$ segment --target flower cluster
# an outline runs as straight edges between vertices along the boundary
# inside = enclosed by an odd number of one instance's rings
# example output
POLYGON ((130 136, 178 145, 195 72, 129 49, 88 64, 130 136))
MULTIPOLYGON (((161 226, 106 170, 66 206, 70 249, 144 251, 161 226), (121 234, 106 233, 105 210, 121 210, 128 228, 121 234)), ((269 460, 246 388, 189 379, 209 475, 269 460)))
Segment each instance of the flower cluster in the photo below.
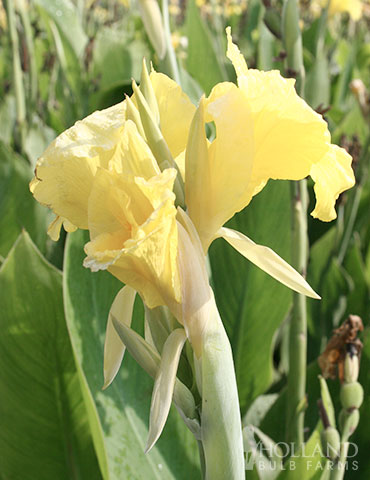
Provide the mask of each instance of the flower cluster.
POLYGON ((310 175, 315 182, 316 206, 312 215, 328 222, 335 218, 335 201, 340 193, 354 185, 351 158, 344 150, 332 144, 326 122, 295 93, 294 80, 283 78, 278 71, 265 72, 249 69, 228 31, 228 55, 236 70, 238 85, 228 82, 215 85, 208 98, 202 97, 197 108, 176 83, 164 75, 153 71, 149 75, 144 65, 140 88, 134 83, 132 97, 106 110, 94 113, 64 132, 52 143, 39 160, 30 188, 36 200, 54 210, 56 218, 49 228, 49 235, 56 240, 62 225, 69 233, 79 227, 90 232, 90 240, 85 247, 86 257, 84 265, 94 271, 106 269, 126 284, 114 302, 108 322, 105 355, 105 386, 112 381, 122 359, 124 347, 117 338, 116 330, 139 361, 156 379, 152 404, 149 449, 154 443, 162 430, 174 393, 174 400, 193 430, 196 422, 192 407, 182 401, 185 386, 176 381, 177 366, 184 342, 188 339, 198 360, 202 358, 203 398, 212 392, 203 412, 216 395, 209 371, 215 368, 209 358, 214 354, 214 339, 220 324, 207 276, 205 257, 209 246, 215 238, 222 237, 248 259, 290 288, 314 298, 319 297, 298 273, 270 249, 257 245, 243 234, 223 227, 226 221, 249 204, 271 178, 298 180, 310 175), (129 328, 135 291, 149 309, 166 305, 176 320, 160 343, 150 334, 143 341, 129 328), (211 122, 215 125, 215 137, 211 142, 206 135, 206 124, 211 122))

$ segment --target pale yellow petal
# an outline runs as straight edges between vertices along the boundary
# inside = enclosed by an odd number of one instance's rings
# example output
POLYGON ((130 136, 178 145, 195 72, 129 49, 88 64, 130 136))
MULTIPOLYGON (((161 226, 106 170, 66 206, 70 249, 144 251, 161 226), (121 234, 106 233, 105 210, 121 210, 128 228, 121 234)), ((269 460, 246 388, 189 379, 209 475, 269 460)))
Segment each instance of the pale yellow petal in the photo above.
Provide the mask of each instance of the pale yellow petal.
MULTIPOLYGON (((118 334, 128 350, 135 360, 151 377, 155 378, 160 365, 161 358, 152 346, 145 341, 142 337, 129 327, 113 318, 113 324, 118 334)), ((199 440, 200 438, 200 427, 197 419, 197 415, 194 398, 189 389, 176 377, 173 394, 173 400, 177 407, 181 416, 190 429, 199 440)))
POLYGON ((213 307, 213 294, 209 284, 204 253, 201 244, 197 231, 190 218, 182 209, 178 208, 178 259, 183 301, 176 309, 176 305, 168 304, 176 318, 183 324, 197 359, 201 358, 204 339, 207 334, 210 320, 210 313, 213 307))
POLYGON ((98 111, 78 122, 72 127, 64 132, 55 139, 40 158, 36 167, 35 176, 30 185, 31 192, 39 202, 51 208, 55 214, 66 219, 75 226, 81 228, 88 228, 87 215, 87 204, 94 176, 99 165, 107 168, 122 134, 125 115, 124 102, 102 111, 98 111))
POLYGON ((58 241, 60 237, 60 230, 62 226, 63 222, 62 218, 58 216, 57 215, 53 221, 52 221, 48 227, 47 233, 53 241, 58 241))
POLYGON ((165 140, 171 152, 174 159, 185 149, 190 125, 195 111, 195 107, 179 85, 168 77, 166 75, 152 71, 150 77, 154 89, 158 104, 160 116, 160 127, 165 140))
POLYGON ((205 102, 206 112, 203 116, 203 101, 201 101, 198 111, 194 118, 187 149, 185 174, 186 198, 190 216, 198 231, 205 251, 212 240, 213 234, 230 218, 247 204, 248 188, 252 173, 254 144, 253 137, 253 125, 248 101, 238 88, 229 82, 217 86, 205 102), (216 139, 210 144, 206 141, 204 121, 214 121, 216 128, 216 139))
POLYGON ((235 70, 238 78, 238 82, 239 88, 243 83, 248 71, 248 68, 244 57, 241 53, 237 45, 232 42, 231 30, 230 26, 226 28, 227 40, 227 52, 226 54, 233 64, 235 70))
POLYGON ((107 388, 113 381, 121 365, 125 350, 125 346, 118 335, 113 325, 113 317, 116 318, 119 323, 124 324, 130 327, 136 293, 137 292, 127 285, 118 292, 111 306, 110 311, 108 316, 106 332, 104 348, 104 382, 103 389, 107 388))
POLYGON ((96 176, 89 201, 89 225, 91 240, 85 247, 87 255, 84 265, 94 270, 107 269, 124 283, 128 284, 136 289, 150 308, 166 304, 166 297, 178 302, 181 294, 179 283, 177 263, 177 243, 176 212, 172 187, 177 171, 168 169, 147 181, 140 177, 124 176, 101 169, 96 176))
POLYGON ((152 396, 150 415, 149 431, 145 453, 147 453, 153 447, 161 434, 168 416, 172 401, 177 371, 182 349, 186 340, 186 335, 184 330, 179 328, 172 331, 165 342, 162 353, 160 365, 156 376, 152 396))
POLYGON ((179 169, 182 179, 185 179, 185 155, 186 151, 184 149, 175 159, 175 161, 179 169))
POLYGON ((231 245, 242 255, 271 276, 283 284, 295 291, 312 298, 318 299, 320 298, 314 291, 303 277, 292 267, 271 249, 264 246, 258 245, 250 239, 241 233, 234 230, 223 227, 218 231, 217 235, 223 238, 231 245))
POLYGON ((131 120, 127 120, 125 123, 121 140, 117 145, 115 153, 109 163, 109 167, 124 175, 129 174, 142 177, 146 180, 161 172, 158 165, 149 147, 139 132, 135 124, 131 120))
POLYGON ((318 163, 313 165, 311 169, 310 174, 315 182, 314 190, 316 197, 316 205, 311 215, 323 221, 330 221, 336 218, 335 203, 339 195, 344 191, 354 186, 355 182, 354 174, 351 167, 352 157, 342 148, 332 144, 329 152, 318 163))
MULTIPOLYGON (((326 178, 333 183, 327 190, 334 200, 337 192, 352 186, 347 177, 352 174, 347 160, 346 178, 341 180, 343 169, 339 161, 328 162, 325 158, 332 157, 335 149, 330 142, 330 136, 326 122, 297 95, 293 80, 283 78, 278 71, 264 72, 243 67, 239 51, 233 47, 229 36, 229 48, 238 76, 239 88, 229 83, 218 84, 204 102, 205 113, 201 115, 202 101, 194 118, 187 149, 186 168, 186 197, 190 215, 199 232, 204 249, 207 249, 216 231, 238 211, 248 205, 254 195, 261 191, 269 179, 299 180, 313 173, 319 186, 318 173, 325 167, 327 171, 326 178), (216 139, 210 144, 205 141, 204 126, 205 122, 214 122, 216 129, 216 139)), ((321 200, 324 193, 323 189, 319 193, 321 200)))

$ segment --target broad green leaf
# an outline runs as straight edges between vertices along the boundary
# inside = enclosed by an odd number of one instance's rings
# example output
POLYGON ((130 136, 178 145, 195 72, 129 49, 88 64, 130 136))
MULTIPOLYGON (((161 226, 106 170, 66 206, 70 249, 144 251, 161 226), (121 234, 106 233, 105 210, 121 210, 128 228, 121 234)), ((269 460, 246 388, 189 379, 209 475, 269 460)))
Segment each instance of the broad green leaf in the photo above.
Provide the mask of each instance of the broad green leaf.
POLYGON ((96 37, 93 53, 93 69, 94 73, 100 80, 100 88, 104 90, 120 85, 126 85, 131 84, 131 79, 140 80, 140 76, 142 67, 142 60, 145 56, 149 60, 149 52, 145 44, 138 40, 133 41, 125 31, 109 28, 101 28, 96 37))
POLYGON ((196 80, 204 90, 207 95, 214 85, 225 80, 223 70, 214 48, 214 42, 208 29, 201 17, 197 6, 194 0, 189 0, 187 8, 186 19, 186 33, 189 40, 187 62, 186 61, 187 70, 196 80))
POLYGON ((87 36, 83 30, 77 10, 74 4, 71 0, 33 0, 35 4, 43 9, 57 25, 60 30, 65 36, 78 57, 82 56, 85 47, 87 43, 87 36))
POLYGON ((310 252, 310 257, 308 267, 307 280, 323 299, 320 302, 308 301, 308 329, 310 334, 310 338, 308 344, 308 351, 309 359, 317 358, 323 350, 335 327, 344 320, 347 304, 347 295, 353 283, 347 273, 338 263, 335 256, 335 246, 337 231, 335 227, 332 227, 312 245, 310 252))
MULTIPOLYGON (((210 256, 216 300, 224 323, 232 345, 242 413, 254 398, 265 391, 272 381, 273 375, 272 353, 275 333, 287 314, 291 303, 291 291, 282 285, 245 259, 223 240, 217 239, 210 248, 210 256)), ((227 226, 243 233, 256 242, 261 243, 271 248, 289 263, 290 256, 290 187, 288 182, 273 181, 269 183, 244 211, 234 217, 227 226)))
POLYGON ((22 233, 3 264, 0 273, 1 310, 0 325, 1 330, 0 345, 0 469, 2 478, 30 480, 102 479, 95 454, 80 386, 64 316, 62 292, 62 277, 60 272, 43 258, 27 234, 22 233))
MULTIPOLYGON (((185 427, 177 412, 172 411, 160 439, 150 453, 143 455, 148 432, 150 404, 153 382, 150 378, 134 361, 126 352, 122 366, 113 383, 103 393, 103 349, 107 318, 112 301, 122 284, 106 272, 92 273, 81 265, 84 257, 83 246, 89 239, 85 232, 79 231, 68 236, 66 247, 64 292, 66 315, 75 355, 86 378, 85 396, 90 406, 90 424, 93 432, 95 447, 105 480, 138 479, 186 479, 199 477, 198 456, 196 444, 192 435, 185 427)), ((142 334, 144 312, 139 302, 134 311, 132 327, 142 334)))
POLYGON ((46 208, 39 205, 33 198, 29 190, 28 185, 33 175, 31 167, 28 162, 13 152, 0 141, 0 256, 5 258, 10 249, 24 227, 28 232, 42 253, 46 253, 49 243, 46 233, 47 225, 51 222, 51 217, 46 208))

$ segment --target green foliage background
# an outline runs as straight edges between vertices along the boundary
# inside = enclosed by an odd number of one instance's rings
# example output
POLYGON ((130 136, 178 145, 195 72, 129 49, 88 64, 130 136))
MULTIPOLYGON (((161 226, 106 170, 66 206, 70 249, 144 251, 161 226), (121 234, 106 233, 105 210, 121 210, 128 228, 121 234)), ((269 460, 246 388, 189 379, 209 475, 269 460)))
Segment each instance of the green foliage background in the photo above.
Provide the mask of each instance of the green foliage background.
MULTIPOLYGON (((16 39, 12 38, 4 10, 0 8, 0 351, 0 479, 28 480, 101 479, 165 479, 200 478, 197 445, 174 410, 156 447, 146 456, 143 452, 147 433, 152 381, 128 355, 113 385, 102 393, 103 376, 102 367, 105 324, 111 302, 121 285, 105 272, 93 273, 82 267, 85 233, 77 232, 54 243, 45 235, 51 214, 35 202, 27 189, 37 158, 55 136, 92 111, 113 105, 131 92, 131 77, 139 81, 143 55, 160 71, 166 72, 167 63, 158 59, 148 39, 135 1, 32 0, 14 2, 16 39), (19 95, 24 103, 24 113, 19 105, 19 95)), ((349 469, 345 478, 370 476, 368 420, 370 408, 370 240, 369 115, 366 119, 349 85, 357 77, 370 89, 370 14, 355 23, 344 15, 330 20, 324 35, 320 30, 320 18, 314 18, 302 1, 302 26, 306 74, 305 97, 313 108, 331 108, 325 113, 334 141, 347 147, 354 158, 357 185, 338 200, 338 220, 326 225, 309 217, 310 250, 307 279, 323 299, 319 302, 309 299, 308 380, 307 438, 314 432, 319 418, 316 404, 319 394, 317 359, 334 329, 351 313, 361 315, 365 328, 360 380, 366 392, 359 426, 351 440, 358 446, 359 472, 349 469)), ((246 423, 258 426, 276 442, 284 440, 286 375, 288 371, 287 340, 292 293, 243 258, 220 239, 211 246, 210 260, 216 300, 233 349, 242 413, 246 423)), ((262 1, 241 2, 206 2, 200 10, 194 0, 172 2, 171 19, 182 86, 196 104, 202 93, 209 93, 214 83, 235 78, 225 54, 225 25, 231 25, 234 37, 251 68, 280 69, 285 74, 281 41, 273 35, 262 1), (222 9, 217 3, 239 4, 240 9, 222 9)), ((229 222, 257 242, 269 246, 289 262, 291 249, 290 192, 288 183, 271 181, 249 206, 229 222)), ((318 473, 302 466, 302 470, 280 473, 279 478, 321 478, 318 473)), ((140 332, 143 327, 143 307, 137 300, 133 326, 140 332)), ((338 381, 328 381, 334 401, 338 405, 338 381)), ((262 472, 252 471, 249 478, 275 478, 262 472)), ((281 12, 281 1, 272 2, 278 18, 281 12)))

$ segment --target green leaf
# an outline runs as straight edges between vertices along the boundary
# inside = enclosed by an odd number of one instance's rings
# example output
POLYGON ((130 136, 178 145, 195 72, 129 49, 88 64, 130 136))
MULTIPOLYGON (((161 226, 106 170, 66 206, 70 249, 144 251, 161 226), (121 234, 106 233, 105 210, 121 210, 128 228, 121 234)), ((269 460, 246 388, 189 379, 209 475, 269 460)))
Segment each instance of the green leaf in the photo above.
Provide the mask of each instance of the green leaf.
POLYGON ((224 81, 225 77, 223 73, 223 69, 216 54, 214 47, 214 41, 206 25, 203 21, 194 0, 189 0, 187 9, 186 20, 186 31, 189 42, 188 48, 187 67, 188 72, 194 77, 204 90, 206 94, 209 94, 211 89, 216 83, 224 81))
POLYGON ((46 232, 48 223, 51 221, 51 216, 45 207, 40 206, 33 198, 28 186, 29 182, 33 176, 31 166, 22 158, 13 152, 0 141, 0 256, 5 257, 22 230, 24 228, 29 231, 31 237, 41 251, 46 253, 49 243, 46 232))
POLYGON ((132 78, 140 80, 142 65, 142 59, 145 57, 149 58, 149 52, 147 46, 142 42, 138 40, 133 41, 124 31, 113 29, 111 27, 101 29, 96 36, 93 53, 93 67, 94 73, 100 80, 100 87, 104 90, 115 87, 119 85, 130 85, 132 78))
POLYGON ((1 421, 0 438, 0 469, 2 478, 29 480, 102 479, 94 450, 70 342, 63 313, 62 283, 61 273, 45 261, 27 234, 23 232, 3 264, 0 273, 1 310, 0 325, 1 330, 0 345, 0 417, 1 421))
MULTIPOLYGON (((64 288, 66 314, 74 352, 82 371, 86 378, 85 391, 85 401, 89 402, 90 422, 99 461, 105 480, 119 480, 123 478, 138 479, 179 479, 198 478, 199 474, 197 447, 194 438, 184 425, 177 412, 172 411, 160 439, 150 453, 143 455, 148 432, 150 404, 153 381, 134 361, 127 352, 124 358, 123 364, 112 385, 103 392, 103 347, 107 318, 112 301, 122 284, 107 272, 92 273, 81 265, 84 257, 83 246, 88 240, 86 232, 79 231, 68 236, 65 257, 65 277, 64 288)), ((139 301, 134 310, 132 327, 141 334, 144 312, 139 301)))
MULTIPOLYGON (((218 240, 211 246, 210 256, 215 294, 220 313, 232 345, 242 413, 256 396, 264 392, 271 383, 273 375, 272 353, 275 333, 286 316, 291 304, 291 291, 277 282, 238 254, 232 247, 222 240, 218 240)), ((271 181, 244 211, 234 217, 227 226, 245 234, 254 241, 271 248, 289 263, 290 257, 290 187, 288 182, 271 181)))
POLYGON ((80 18, 78 14, 77 9, 71 0, 34 0, 35 4, 43 9, 57 25, 61 32, 63 33, 78 57, 82 56, 85 47, 87 43, 87 36, 84 31, 80 22, 80 18))
POLYGON ((369 305, 370 293, 370 289, 366 274, 366 269, 358 243, 357 241, 347 253, 344 264, 345 268, 347 272, 353 280, 353 287, 347 298, 348 302, 347 307, 347 314, 356 314, 362 317, 364 324, 368 324, 370 317, 369 305))
POLYGON ((310 334, 310 338, 308 343, 309 359, 317 358, 322 351, 328 340, 331 337, 333 328, 337 327, 340 322, 344 320, 347 304, 347 296, 353 283, 343 267, 340 266, 335 256, 335 246, 337 231, 333 226, 327 233, 318 239, 311 248, 308 268, 307 279, 310 284, 323 299, 318 302, 308 300, 307 306, 308 310, 308 329, 310 334))

